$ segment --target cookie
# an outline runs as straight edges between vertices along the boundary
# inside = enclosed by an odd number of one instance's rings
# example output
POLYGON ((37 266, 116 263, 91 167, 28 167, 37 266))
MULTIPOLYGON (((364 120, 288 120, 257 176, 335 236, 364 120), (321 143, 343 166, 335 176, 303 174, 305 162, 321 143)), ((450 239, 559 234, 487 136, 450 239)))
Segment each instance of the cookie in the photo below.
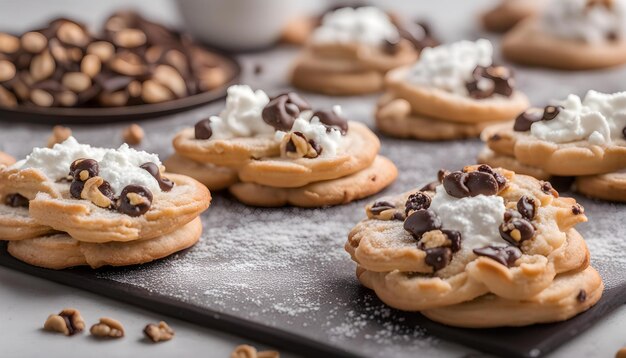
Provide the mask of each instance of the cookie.
POLYGON ((485 29, 492 32, 502 33, 508 31, 521 21, 538 13, 541 9, 545 1, 541 0, 502 0, 498 5, 482 14, 480 19, 485 29))
POLYGON ((282 188, 270 187, 252 183, 238 183, 231 186, 228 190, 240 201, 249 205, 269 207, 275 207, 287 205, 292 205, 302 207, 319 207, 343 204, 375 194, 391 184, 397 177, 397 169, 393 163, 385 157, 377 156, 371 166, 365 169, 341 178, 316 182, 297 188, 282 188))
POLYGON ((626 171, 623 170, 618 172, 599 175, 577 177, 575 181, 575 187, 577 191, 591 198, 601 199, 609 201, 626 202, 626 171))
POLYGON ((0 240, 20 240, 29 239, 45 235, 53 231, 50 227, 39 224, 29 216, 28 207, 13 207, 0 204, 0 240))
POLYGON ((411 113, 411 107, 409 102, 401 98, 389 99, 385 97, 385 101, 378 106, 375 117, 377 128, 382 132, 390 136, 401 138, 412 138, 420 140, 452 140, 479 137, 484 128, 497 122, 466 123, 462 123, 430 118, 426 116, 411 113))
POLYGON ((174 154, 163 162, 169 172, 185 175, 193 178, 206 186, 210 190, 221 190, 229 187, 238 181, 237 173, 235 170, 225 167, 221 167, 206 163, 199 163, 178 154, 174 154))
POLYGON ((488 147, 480 152, 477 158, 477 162, 480 164, 486 164, 492 167, 499 167, 508 169, 520 174, 528 175, 540 180, 550 180, 551 175, 540 169, 525 165, 516 160, 515 157, 496 153, 488 147))
POLYGON ((37 194, 34 199, 30 201, 29 212, 31 217, 39 223, 67 233, 76 240, 85 242, 102 243, 112 241, 118 241, 122 242, 151 239, 172 232, 188 223, 209 207, 211 196, 206 187, 193 179, 182 175, 174 174, 166 174, 168 178, 176 185, 168 192, 155 193, 152 204, 144 215, 132 216, 102 208, 87 200, 76 200, 69 194, 69 184, 59 197, 54 197, 47 193, 42 192, 37 194))
POLYGON ((126 266, 146 263, 165 257, 194 245, 199 240, 202 230, 202 224, 200 218, 196 218, 180 228, 168 234, 151 239, 128 242, 89 243, 75 240, 68 235, 63 233, 50 235, 25 240, 9 242, 8 252, 14 257, 31 265, 52 269, 61 269, 78 266, 89 266, 94 269, 104 266, 126 266))
POLYGON ((433 321, 456 327, 477 328, 484 328, 508 326, 517 327, 540 323, 558 322, 569 319, 587 310, 597 303, 602 295, 604 286, 600 276, 594 268, 589 267, 583 271, 558 275, 550 286, 532 298, 518 299, 506 299, 493 295, 488 295, 460 304, 422 311, 421 313, 433 321))
POLYGON ((7 165, 7 166, 12 164, 15 163, 15 159, 11 156, 1 151, 0 152, 0 165, 7 165))
POLYGON ((320 19, 316 17, 306 16, 298 16, 289 20, 283 29, 281 37, 281 41, 288 44, 303 45, 307 40, 315 28, 319 25, 320 19))

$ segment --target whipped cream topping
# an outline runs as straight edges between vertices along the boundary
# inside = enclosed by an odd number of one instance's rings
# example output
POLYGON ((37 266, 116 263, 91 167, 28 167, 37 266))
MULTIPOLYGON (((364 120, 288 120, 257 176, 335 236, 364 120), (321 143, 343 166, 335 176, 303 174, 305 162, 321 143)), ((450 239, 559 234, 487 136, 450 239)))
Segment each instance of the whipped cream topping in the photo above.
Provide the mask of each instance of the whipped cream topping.
POLYGON ((110 184, 115 194, 121 193, 122 189, 130 184, 141 185, 147 188, 153 193, 162 192, 156 179, 145 170, 138 166, 148 162, 153 162, 160 167, 161 163, 157 155, 134 149, 123 143, 118 149, 109 149, 93 147, 83 144, 79 144, 73 136, 62 143, 56 144, 51 148, 34 148, 31 154, 23 160, 12 165, 9 169, 26 169, 31 168, 39 170, 45 174, 50 180, 55 181, 65 178, 68 174, 71 163, 77 159, 84 158, 98 160, 99 168, 99 175, 110 184))
POLYGON ((232 85, 227 91, 226 105, 223 111, 217 116, 210 116, 210 126, 213 134, 210 139, 229 139, 237 137, 248 137, 272 135, 275 129, 263 121, 262 114, 263 109, 270 101, 266 93, 260 90, 254 91, 247 85, 232 85))
POLYGON ((429 209, 435 212, 441 220, 443 229, 460 231, 462 239, 462 250, 471 250, 491 245, 498 246, 509 246, 501 237, 499 231, 499 226, 502 222, 505 211, 504 201, 502 197, 495 195, 490 196, 480 195, 472 197, 456 198, 449 195, 444 188, 442 184, 435 188, 436 193, 432 199, 429 209))
MULTIPOLYGON (((322 123, 318 117, 312 115, 312 111, 305 111, 295 120, 290 132, 301 132, 308 140, 312 140, 319 145, 322 149, 321 153, 318 157, 325 158, 337 156, 337 151, 342 141, 341 131, 339 129, 328 127, 322 123)), ((283 138, 287 133, 283 131, 277 131, 274 138, 278 141, 282 141, 283 138)), ((333 110, 337 115, 341 115, 341 106, 333 106, 333 110)))
POLYGON ((355 9, 347 7, 325 14, 322 20, 321 26, 316 29, 312 36, 312 41, 316 43, 359 43, 369 45, 380 45, 385 39, 395 39, 399 37, 398 31, 391 21, 386 13, 375 7, 360 7, 355 9))
POLYGON ((463 41, 431 48, 427 48, 422 51, 419 59, 408 72, 407 81, 416 85, 436 88, 453 93, 465 96, 469 94, 465 84, 472 79, 472 73, 477 66, 486 67, 492 65, 493 48, 491 43, 488 40, 480 39, 474 42, 470 41, 463 41))
POLYGON ((589 0, 553 0, 547 3, 549 4, 541 18, 541 27, 547 32, 555 36, 566 39, 580 40, 589 43, 601 43, 610 41, 614 38, 623 39, 626 34, 626 1, 622 0, 616 0, 611 2, 608 6, 601 2, 591 5, 589 0))
POLYGON ((590 90, 582 101, 577 95, 569 95, 566 100, 557 103, 562 106, 559 113, 553 120, 536 122, 531 125, 530 134, 537 138, 556 143, 563 143, 586 140, 593 144, 602 146, 610 144, 612 140, 622 137, 622 131, 626 123, 626 91, 613 94, 606 94, 590 90))

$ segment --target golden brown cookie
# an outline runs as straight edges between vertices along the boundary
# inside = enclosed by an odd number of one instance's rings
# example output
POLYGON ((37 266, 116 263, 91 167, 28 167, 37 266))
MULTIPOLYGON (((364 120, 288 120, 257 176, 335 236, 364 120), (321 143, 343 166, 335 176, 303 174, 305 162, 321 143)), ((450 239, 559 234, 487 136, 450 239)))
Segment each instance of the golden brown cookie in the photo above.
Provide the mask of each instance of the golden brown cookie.
POLYGON ((73 238, 79 241, 98 243, 113 241, 127 241, 151 239, 172 232, 188 223, 209 207, 211 199, 211 195, 205 186, 193 179, 182 175, 166 173, 166 176, 175 183, 172 190, 155 194, 150 208, 144 215, 134 217, 99 207, 87 200, 77 200, 72 198, 68 191, 70 186, 66 184, 65 188, 58 197, 45 192, 40 192, 30 203, 29 212, 32 218, 39 223, 67 233, 73 238))
POLYGON ((523 21, 504 36, 502 43, 502 50, 504 55, 508 60, 525 65, 547 67, 568 70, 584 70, 610 67, 620 65, 626 62, 626 41, 620 40, 598 43, 588 43, 584 41, 560 38, 554 36, 542 30, 539 21, 535 19, 528 19, 523 21))
POLYGON ((125 266, 145 263, 165 257, 194 245, 199 240, 202 230, 202 224, 200 218, 196 218, 173 232, 151 239, 128 242, 87 243, 72 239, 69 235, 60 233, 31 239, 9 242, 8 251, 13 257, 32 265, 52 269, 61 269, 78 266, 89 266, 94 269, 104 266, 125 266))
POLYGON ((506 32, 512 28, 521 21, 538 13, 543 6, 544 1, 540 0, 502 0, 498 5, 481 15, 481 22, 486 30, 494 32, 506 32))
POLYGON ((523 326, 540 323, 556 322, 569 319, 578 314, 587 310, 598 302, 602 295, 604 287, 601 277, 594 268, 589 267, 583 271, 558 275, 550 286, 534 297, 522 299, 506 299, 490 294, 460 304, 422 311, 425 316, 432 320, 451 326, 473 328, 483 328, 509 326, 523 326))
POLYGON ((238 181, 237 172, 231 168, 221 167, 207 163, 200 163, 187 158, 178 154, 174 154, 163 162, 169 172, 185 175, 193 178, 206 186, 210 191, 225 189, 238 181))
POLYGON ((626 169, 618 172, 599 175, 585 176, 577 177, 575 183, 576 190, 581 193, 589 197, 599 199, 610 201, 626 202, 626 169))
POLYGON ((41 225, 36 222, 29 215, 27 207, 13 207, 0 204, 0 240, 19 240, 35 238, 49 233, 53 231, 51 227, 41 225))
POLYGON ((7 165, 7 166, 12 164, 15 163, 15 158, 1 151, 0 152, 0 165, 7 165))
POLYGON ((413 113, 418 113, 428 117, 462 123, 473 123, 490 122, 510 120, 516 117, 519 113, 528 108, 529 104, 527 97, 519 91, 515 91, 510 97, 494 96, 479 100, 449 92, 436 88, 421 87, 409 83, 406 79, 409 68, 405 67, 390 71, 385 78, 386 87, 391 94, 397 98, 401 98, 409 102, 413 113))
POLYGON ((231 186, 228 190, 240 201, 249 205, 271 207, 290 205, 302 207, 319 207, 344 204, 378 193, 393 182, 397 176, 397 169, 393 163, 385 157, 377 156, 371 166, 355 173, 341 178, 311 183, 299 188, 282 188, 270 187, 252 183, 238 183, 231 186))
POLYGON ((501 167, 515 172, 521 174, 528 175, 540 180, 549 180, 552 176, 544 171, 521 163, 511 156, 499 154, 487 147, 486 146, 479 154, 476 161, 481 164, 486 164, 492 167, 501 167))

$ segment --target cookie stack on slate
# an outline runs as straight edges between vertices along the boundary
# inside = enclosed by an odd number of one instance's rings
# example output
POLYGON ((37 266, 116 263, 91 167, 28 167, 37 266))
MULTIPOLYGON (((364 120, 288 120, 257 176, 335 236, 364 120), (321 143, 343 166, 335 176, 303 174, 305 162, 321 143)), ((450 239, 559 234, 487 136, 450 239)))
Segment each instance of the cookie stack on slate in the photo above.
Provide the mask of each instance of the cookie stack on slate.
POLYGON ((259 206, 275 206, 292 205, 306 207, 317 207, 342 204, 377 193, 390 184, 397 177, 397 170, 392 162, 378 154, 380 143, 377 137, 363 124, 343 118, 340 107, 336 106, 331 109, 315 110, 296 93, 281 94, 271 99, 261 90, 253 91, 250 87, 241 85, 229 87, 225 108, 220 114, 198 122, 194 128, 186 128, 175 136, 173 144, 177 154, 165 163, 176 172, 194 177, 208 185, 226 186, 237 199, 247 204, 259 206), (224 180, 218 183, 215 177, 219 177, 224 180))
POLYGON ((0 240, 8 240, 8 252, 18 259, 33 265, 55 269, 86 265, 96 268, 107 265, 120 266, 139 264, 158 259, 192 246, 199 240, 203 228, 198 215, 209 207, 211 198, 209 191, 202 185, 189 177, 166 173, 156 155, 134 150, 124 144, 118 149, 97 148, 80 144, 71 136, 66 141, 51 148, 35 148, 27 158, 8 167, 0 165, 0 240))
POLYGON ((516 119, 514 124, 503 124, 486 128, 482 135, 487 147, 479 155, 478 162, 503 167, 541 179, 547 180, 556 176, 567 177, 575 177, 575 189, 587 196, 600 199, 626 202, 626 92, 611 94, 605 94, 590 90, 583 99, 571 94, 567 99, 542 108, 531 108, 520 114, 516 119))
POLYGON ((376 113, 376 122, 379 129, 389 135, 402 138, 413 138, 423 140, 440 140, 459 139, 479 136, 481 131, 488 125, 513 119, 518 112, 528 107, 528 100, 524 94, 515 90, 515 82, 512 71, 508 67, 494 65, 492 60, 493 48, 489 41, 483 39, 475 42, 464 41, 423 50, 418 61, 414 65, 390 71, 386 77, 387 92, 379 101, 376 113))
POLYGON ((603 289, 602 279, 589 264, 589 253, 584 240, 574 227, 587 219, 582 208, 574 199, 561 197, 548 183, 502 169, 493 169, 486 165, 475 165, 453 172, 439 172, 440 180, 417 190, 393 197, 382 198, 366 207, 367 217, 352 230, 345 247, 357 264, 357 275, 362 284, 374 290, 380 299, 394 308, 410 311, 419 311, 431 319, 449 325, 467 327, 521 326, 568 319, 588 309, 600 299, 603 289))

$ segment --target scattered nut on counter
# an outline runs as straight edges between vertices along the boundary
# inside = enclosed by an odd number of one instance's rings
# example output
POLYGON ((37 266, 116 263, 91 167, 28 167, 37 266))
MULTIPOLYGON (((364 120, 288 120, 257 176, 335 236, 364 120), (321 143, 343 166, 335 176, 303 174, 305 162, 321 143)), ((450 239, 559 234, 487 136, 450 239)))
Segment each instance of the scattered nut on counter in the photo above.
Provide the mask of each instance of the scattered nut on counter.
POLYGON ((141 143, 145 135, 144 131, 142 127, 136 124, 133 124, 124 129, 122 135, 124 142, 130 145, 137 145, 141 143))
POLYGON ((232 74, 232 70, 222 57, 199 46, 187 35, 146 19, 133 11, 116 12, 106 20, 100 33, 96 34, 90 32, 87 26, 71 19, 61 18, 53 20, 44 28, 19 35, 0 32, 0 107, 34 106, 43 107, 72 107, 123 106, 162 102, 185 97, 223 86, 232 74))
POLYGON ((72 135, 72 133, 71 129, 63 126, 57 125, 58 126, 54 126, 51 134, 48 138, 47 142, 47 146, 48 148, 52 148, 55 144, 61 143, 67 139, 72 135))
POLYGON ((252 346, 248 345, 238 345, 231 354, 229 358, 280 358, 280 353, 277 351, 262 351, 258 352, 256 348, 252 346))
POLYGON ((85 323, 78 310, 71 308, 63 309, 59 314, 52 314, 49 316, 44 324, 44 330, 62 333, 67 336, 73 335, 82 331, 85 327, 85 323))
POLYGON ((100 318, 99 323, 94 324, 90 329, 90 334, 97 337, 106 338, 119 338, 124 337, 124 329, 122 324, 118 321, 114 319, 106 317, 102 317, 104 318, 100 318))
POLYGON ((153 324, 149 324, 144 328, 144 332, 145 336, 153 342, 167 341, 172 339, 175 333, 173 329, 166 323, 166 322, 162 321, 157 324, 159 325, 153 324))

